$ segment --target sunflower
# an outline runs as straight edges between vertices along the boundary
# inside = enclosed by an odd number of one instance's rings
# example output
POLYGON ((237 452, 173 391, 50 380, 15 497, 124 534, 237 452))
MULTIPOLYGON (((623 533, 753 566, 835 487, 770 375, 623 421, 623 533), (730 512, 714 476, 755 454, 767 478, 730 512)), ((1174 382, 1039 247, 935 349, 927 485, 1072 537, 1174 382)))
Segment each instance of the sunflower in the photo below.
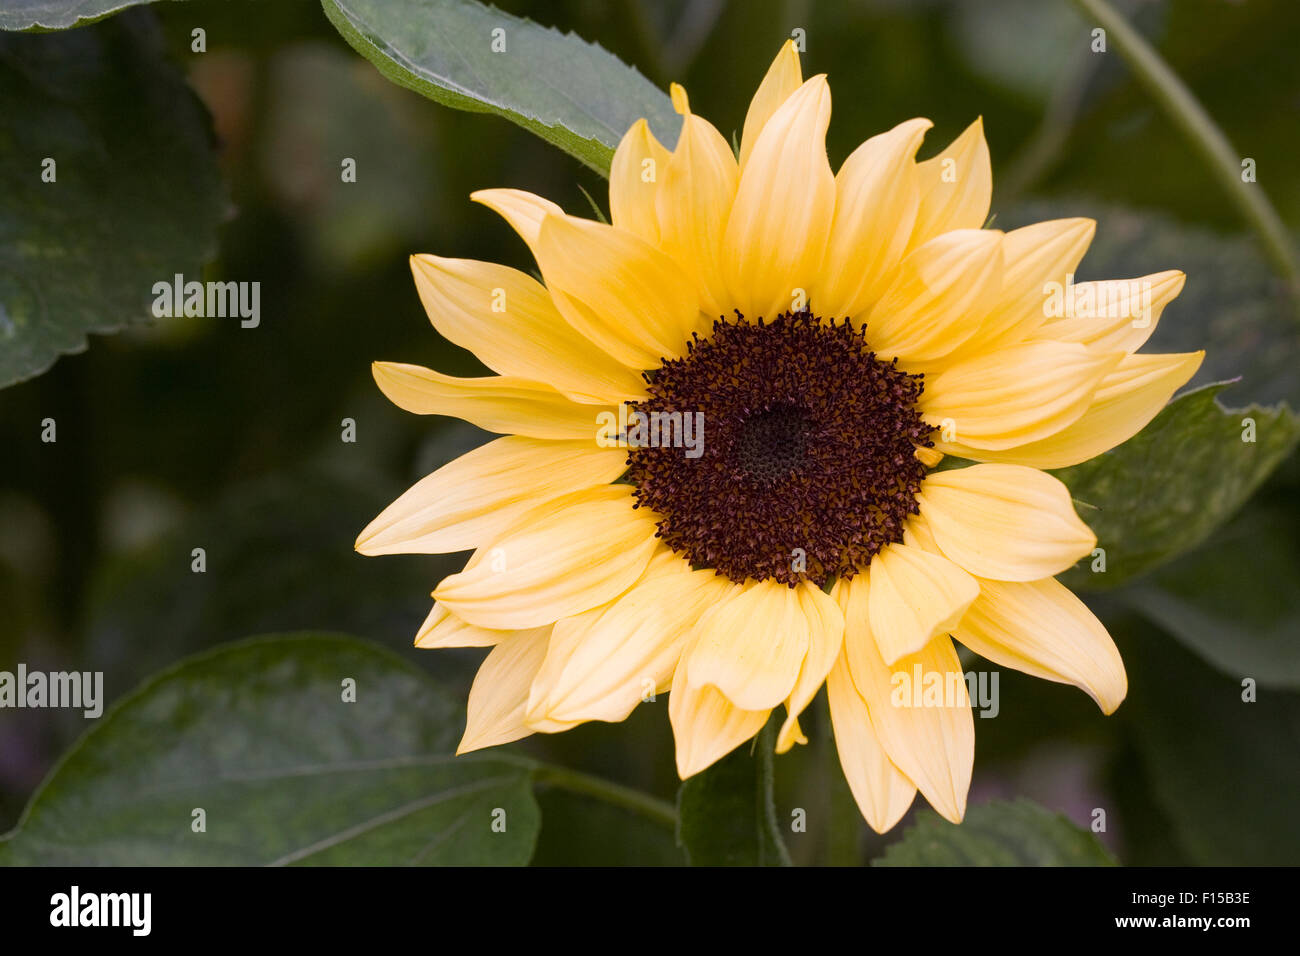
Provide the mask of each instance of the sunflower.
POLYGON ((948 820, 963 818, 974 753, 973 713, 954 640, 995 664, 1082 688, 1109 715, 1126 695, 1125 667, 1104 626, 1054 577, 1094 552, 1097 539, 1076 513, 1067 487, 1045 471, 1090 459, 1136 434, 1197 369, 1203 354, 1137 354, 1184 278, 1174 271, 1118 282, 1072 283, 1096 225, 1088 219, 1057 219, 1006 232, 986 227, 991 195, 990 157, 979 120, 931 160, 914 159, 930 121, 914 118, 866 141, 833 173, 824 145, 832 103, 825 76, 803 80, 796 46, 787 42, 767 72, 745 116, 738 152, 672 88, 682 132, 670 152, 640 120, 623 137, 611 162, 608 224, 567 215, 558 205, 523 191, 490 188, 471 197, 499 213, 530 247, 544 282, 504 265, 418 254, 411 262, 420 298, 439 334, 474 353, 497 375, 461 379, 409 364, 375 363, 374 376, 385 395, 408 412, 458 417, 502 436, 436 470, 409 489, 359 535, 363 554, 474 552, 463 570, 444 579, 415 642, 419 647, 490 646, 470 693, 462 753, 594 720, 619 721, 666 690, 680 776, 695 775, 756 734, 779 705, 785 711, 775 750, 806 742, 798 718, 824 684, 841 764, 866 822, 880 832, 896 824, 918 791, 948 820))

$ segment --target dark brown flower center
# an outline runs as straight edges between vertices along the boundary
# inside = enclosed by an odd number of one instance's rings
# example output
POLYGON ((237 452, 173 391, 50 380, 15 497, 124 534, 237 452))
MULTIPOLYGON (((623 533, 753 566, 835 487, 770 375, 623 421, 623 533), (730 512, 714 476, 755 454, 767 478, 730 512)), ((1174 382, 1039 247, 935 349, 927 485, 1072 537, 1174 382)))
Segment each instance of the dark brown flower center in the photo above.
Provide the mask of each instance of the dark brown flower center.
POLYGON ((823 320, 807 312, 781 314, 772 320, 718 319, 708 337, 696 336, 684 358, 668 360, 647 376, 649 396, 631 409, 647 416, 699 413, 703 442, 692 450, 661 443, 630 448, 628 463, 637 503, 656 512, 660 538, 696 566, 713 568, 735 581, 775 579, 791 585, 806 578, 824 586, 837 577, 851 577, 887 543, 901 541, 904 520, 917 511, 916 495, 926 470, 914 455, 916 445, 931 447, 930 430, 916 409, 923 378, 874 357, 862 332, 847 321, 823 320))

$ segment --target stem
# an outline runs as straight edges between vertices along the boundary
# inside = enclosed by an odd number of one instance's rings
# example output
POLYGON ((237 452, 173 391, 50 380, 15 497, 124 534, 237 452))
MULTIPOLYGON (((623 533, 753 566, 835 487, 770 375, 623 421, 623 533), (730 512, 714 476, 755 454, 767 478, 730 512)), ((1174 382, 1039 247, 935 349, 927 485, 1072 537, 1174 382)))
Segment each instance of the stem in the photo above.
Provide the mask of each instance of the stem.
POLYGON ((1300 261, 1283 222, 1259 186, 1240 180, 1241 160, 1222 131, 1184 83, 1143 36, 1106 0, 1072 0, 1076 7, 1103 28, 1140 83, 1200 155, 1243 217, 1257 233, 1274 265, 1294 288, 1300 288, 1300 261))
POLYGON ((649 795, 641 791, 567 768, 554 766, 542 766, 535 769, 534 778, 538 786, 550 786, 596 799, 640 815, 653 822, 675 832, 677 821, 677 810, 672 804, 649 795))

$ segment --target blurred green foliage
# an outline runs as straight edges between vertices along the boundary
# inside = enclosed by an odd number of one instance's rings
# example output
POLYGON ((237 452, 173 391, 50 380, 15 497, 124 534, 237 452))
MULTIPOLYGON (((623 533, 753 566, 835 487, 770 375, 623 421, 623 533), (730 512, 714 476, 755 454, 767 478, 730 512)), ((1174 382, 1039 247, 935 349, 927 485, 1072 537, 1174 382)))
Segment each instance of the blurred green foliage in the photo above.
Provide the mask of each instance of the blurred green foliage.
MULTIPOLYGON (((466 375, 482 370, 475 358, 439 339, 420 309, 404 257, 416 251, 532 266, 519 239, 466 194, 493 185, 530 189, 586 215, 584 188, 603 203, 604 181, 570 157, 500 118, 450 110, 385 80, 346 44, 313 0, 193 0, 132 10, 69 35, 88 46, 161 27, 161 50, 139 53, 141 76, 182 72, 212 117, 210 151, 185 164, 189 185, 155 169, 141 172, 137 208, 102 210, 92 189, 76 215, 102 227, 114 254, 145 251, 128 220, 190 205, 173 252, 216 246, 203 278, 262 282, 261 327, 242 330, 234 319, 178 319, 102 336, 40 376, 0 393, 0 665, 97 666, 115 699, 157 667, 246 634, 301 627, 358 634, 435 674, 450 700, 463 702, 480 651, 418 652, 409 646, 434 584, 458 559, 409 556, 363 559, 351 552, 352 537, 398 490, 482 437, 453 424, 403 414, 382 400, 368 375, 371 360, 392 358, 466 375), (215 161, 230 203, 218 226, 200 173, 215 161), (58 421, 58 443, 40 442, 42 419, 58 421), (190 572, 192 548, 206 548, 208 572, 190 572), (339 181, 343 159, 356 159, 356 183, 339 181), (356 443, 341 442, 343 419, 356 421, 356 443), (193 28, 206 30, 206 52, 192 52, 193 28)), ((1087 29, 1066 0, 861 0, 857 2, 512 0, 503 9, 596 41, 660 86, 685 82, 694 108, 730 136, 773 53, 794 26, 806 30, 805 71, 830 73, 835 105, 828 150, 837 164, 864 138, 916 114, 935 120, 926 156, 982 114, 993 155, 997 225, 1010 225, 1026 200, 1048 201, 1055 216, 1104 211, 1088 273, 1127 277, 1172 267, 1189 272, 1188 290, 1165 314, 1155 349, 1209 348, 1212 378, 1242 378, 1222 396, 1229 406, 1300 397, 1293 304, 1270 276, 1228 202, 1114 56, 1063 55, 1061 45, 1087 29)), ((1291 813, 1300 775, 1295 735, 1300 647, 1295 557, 1300 469, 1293 455, 1238 517, 1190 553, 1099 602, 1133 674, 1129 701, 1108 720, 1078 691, 1002 672, 1003 714, 979 721, 972 803, 1024 795, 1086 827, 1094 807, 1108 810, 1103 843, 1124 864, 1297 862, 1300 825, 1291 813), (1259 702, 1242 703, 1240 681, 1258 679, 1259 702)), ((1300 6, 1286 1, 1148 0, 1126 6, 1238 147, 1292 229, 1300 228, 1300 74, 1293 61, 1300 6)), ((670 797, 677 785, 663 699, 618 726, 589 725, 515 749, 670 797)), ((543 789, 538 862, 675 862, 681 853, 654 830, 628 838, 626 812, 543 789)), ((787 829, 793 808, 810 808, 808 832, 784 834, 795 863, 821 861, 846 831, 833 825, 821 714, 814 705, 804 724, 813 745, 776 760, 775 820, 787 829)), ((86 723, 57 712, 0 713, 0 831, 12 824, 41 779, 86 723)), ((85 120, 177 144, 194 142, 190 100, 159 96, 148 105, 172 109, 138 127, 142 101, 85 105, 85 120)), ((0 103, 14 97, 14 65, 49 53, 59 36, 0 36, 0 103)), ((69 291, 114 290, 124 268, 86 250, 64 268, 69 291)), ((863 859, 907 837, 907 822, 882 839, 850 824, 863 859)), ((13 262, 23 226, 2 217, 0 262, 13 262)), ((4 177, 36 176, 5 151, 4 177)), ((27 118, 26 137, 57 135, 27 118)))

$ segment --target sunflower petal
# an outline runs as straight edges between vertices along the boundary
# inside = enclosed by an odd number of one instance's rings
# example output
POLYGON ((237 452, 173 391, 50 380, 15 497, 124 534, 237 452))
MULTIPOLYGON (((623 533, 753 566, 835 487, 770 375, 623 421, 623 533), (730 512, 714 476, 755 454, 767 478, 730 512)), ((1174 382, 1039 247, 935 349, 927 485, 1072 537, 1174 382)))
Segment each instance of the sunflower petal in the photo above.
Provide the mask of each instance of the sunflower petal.
POLYGON ((894 543, 886 546, 872 560, 870 566, 870 599, 871 629, 885 663, 892 664, 901 657, 918 652, 937 635, 949 633, 980 592, 976 579, 951 561, 938 554, 904 544, 894 543))
POLYGON ((983 461, 1001 461, 1047 469, 1067 467, 1093 458, 1123 443, 1143 429, 1165 406, 1172 394, 1195 374, 1204 356, 1204 352, 1164 354, 1133 354, 1124 356, 1117 367, 1103 379, 1086 411, 1073 423, 1049 437, 1000 451, 971 449, 968 456, 983 461))
POLYGON ((570 324, 623 364, 639 369, 656 368, 664 357, 678 357, 698 324, 699 313, 695 288, 689 277, 672 258, 630 233, 597 222, 566 216, 547 216, 540 228, 534 252, 557 308, 570 324))
POLYGON ((662 186, 657 195, 657 214, 662 236, 660 246, 694 277, 699 295, 699 309, 711 317, 717 317, 725 310, 728 297, 723 273, 722 244, 738 182, 738 167, 730 146, 709 122, 687 112, 676 148, 666 162, 662 186))
POLYGON ((787 40, 774 59, 753 97, 747 111, 742 130, 740 153, 740 163, 742 167, 746 164, 763 129, 774 114, 803 83, 798 49, 793 40, 787 40))
POLYGON ((973 123, 940 154, 917 165, 920 182, 920 202, 910 246, 916 248, 943 233, 957 229, 980 229, 987 220, 991 203, 992 179, 990 158, 981 118, 973 123))
POLYGON ((638 372, 620 364, 599 351, 558 313, 547 290, 529 275, 494 263, 420 255, 410 257, 418 294, 434 327, 449 341, 473 352, 483 363, 497 373, 546 383, 580 400, 611 404, 643 398, 646 390, 638 372))
POLYGON ((921 514, 938 547, 946 557, 975 576, 999 580, 1024 581, 1050 577, 1065 570, 1096 547, 1095 534, 1076 516, 1068 488, 1056 478, 1036 469, 1011 464, 978 464, 927 475, 918 496, 921 514))
POLYGON ((529 720, 588 721, 622 721, 649 695, 667 691, 694 622, 712 605, 724 598, 735 585, 709 571, 693 571, 679 556, 671 555, 671 569, 647 574, 610 605, 556 623, 547 656, 533 687, 529 705, 529 720))
POLYGON ((645 119, 638 119, 624 136, 615 151, 610 170, 609 187, 611 220, 614 226, 632 233, 651 244, 658 244, 661 239, 656 211, 656 197, 669 155, 668 150, 657 140, 645 119))
POLYGON ((912 119, 864 142, 846 160, 835 177, 836 197, 833 221, 819 277, 810 294, 821 315, 863 317, 882 294, 909 241, 919 202, 919 183, 914 157, 926 130, 933 125, 928 119, 912 119))
POLYGON ((456 378, 419 366, 400 363, 376 362, 372 364, 373 376, 386 397, 399 407, 416 414, 434 414, 460 418, 488 431, 547 439, 596 439, 601 412, 616 414, 612 408, 574 402, 548 385, 511 376, 492 376, 477 378, 456 378))
POLYGON ((848 667, 846 653, 841 652, 827 678, 828 699, 833 731, 840 763, 860 811, 873 830, 883 834, 898 822, 914 800, 917 788, 889 760, 870 721, 867 707, 852 680, 848 667))
POLYGON ((542 220, 549 215, 564 215, 562 208, 549 200, 523 190, 513 189, 485 189, 470 193, 470 199, 488 207, 499 214, 532 249, 535 245, 542 220))
POLYGON ((981 581, 981 597, 973 604, 954 635, 959 642, 994 663, 1019 670, 1036 677, 1075 685, 1090 695, 1106 715, 1114 712, 1127 694, 1127 679, 1120 653, 1103 625, 1075 595, 1053 578, 1030 582, 981 581))
POLYGON ((600 447, 591 441, 555 441, 508 435, 468 452, 420 480, 391 504, 362 531, 356 542, 357 551, 369 555, 404 553, 448 553, 475 548, 503 532, 534 506, 580 490, 610 484, 626 470, 626 450, 600 447))
POLYGON ((965 345, 966 351, 992 349, 1017 344, 1047 320, 1044 291, 1052 281, 1063 284, 1084 256, 1095 233, 1095 220, 1083 218, 1044 221, 1007 232, 1003 238, 1003 257, 1005 265, 997 304, 982 321, 979 329, 965 345))
POLYGON ((808 650, 803 661, 794 687, 786 701, 787 716, 779 731, 775 748, 777 753, 786 753, 796 742, 806 745, 807 741, 799 729, 798 717, 811 702, 823 684, 842 646, 844 624, 842 614, 834 600, 816 585, 806 581, 795 588, 803 617, 808 626, 808 650))
POLYGON ((925 421, 941 431, 934 447, 941 452, 970 458, 978 455, 972 450, 1003 450, 1051 436, 1079 419, 1090 405, 1101 382, 1120 364, 1123 354, 1098 352, 1074 343, 1036 341, 982 354, 956 363, 928 379, 919 404, 925 421))
POLYGON ((866 317, 866 335, 874 351, 883 359, 897 357, 906 364, 926 363, 953 353, 978 330, 980 318, 994 306, 1003 275, 1002 235, 999 231, 970 229, 947 232, 911 252, 901 263, 892 282, 866 317))
POLYGON ((490 647, 521 632, 502 630, 492 630, 471 625, 453 615, 439 603, 435 602, 431 611, 417 633, 413 646, 423 649, 436 649, 456 647, 490 647))
POLYGON ((973 763, 974 741, 973 718, 961 664, 949 637, 936 637, 920 651, 887 665, 881 656, 869 622, 869 583, 861 574, 848 581, 838 594, 845 617, 845 651, 852 680, 866 705, 873 728, 889 759, 945 818, 957 824, 964 814, 973 763))
POLYGON ((525 705, 530 685, 545 655, 550 628, 546 627, 521 632, 495 646, 478 670, 468 698, 466 729, 457 750, 458 755, 520 739, 534 732, 524 722, 525 705))
POLYGON ((1146 342, 1154 330, 1166 305, 1180 293, 1185 283, 1185 273, 1172 270, 1129 280, 1106 280, 1073 284, 1068 300, 1063 291, 1061 309, 1065 314, 1038 329, 1037 334, 1043 338, 1084 344, 1100 351, 1134 352, 1146 342))
POLYGON ((830 90, 823 75, 805 82, 768 120, 742 172, 724 240, 724 258, 732 304, 748 317, 770 317, 798 306, 799 289, 806 293, 816 278, 833 215, 836 186, 824 145, 831 109, 830 90))
POLYGON ((747 711, 739 708, 713 686, 693 686, 686 680, 686 667, 678 666, 674 675, 669 700, 669 714, 674 736, 676 761, 679 777, 685 779, 707 768, 761 730, 768 718, 770 710, 747 711))
POLYGON ((529 511, 490 545, 480 546, 463 571, 445 578, 433 594, 448 610, 470 623, 493 629, 521 629, 549 624, 607 602, 627 590, 643 572, 656 548, 654 519, 642 511, 634 511, 631 489, 623 484, 585 490, 542 504, 529 511))
POLYGON ((717 605, 698 625, 698 639, 683 660, 692 686, 712 685, 738 707, 751 711, 770 710, 788 697, 793 690, 809 646, 809 626, 796 591, 772 579, 749 583, 717 605))

